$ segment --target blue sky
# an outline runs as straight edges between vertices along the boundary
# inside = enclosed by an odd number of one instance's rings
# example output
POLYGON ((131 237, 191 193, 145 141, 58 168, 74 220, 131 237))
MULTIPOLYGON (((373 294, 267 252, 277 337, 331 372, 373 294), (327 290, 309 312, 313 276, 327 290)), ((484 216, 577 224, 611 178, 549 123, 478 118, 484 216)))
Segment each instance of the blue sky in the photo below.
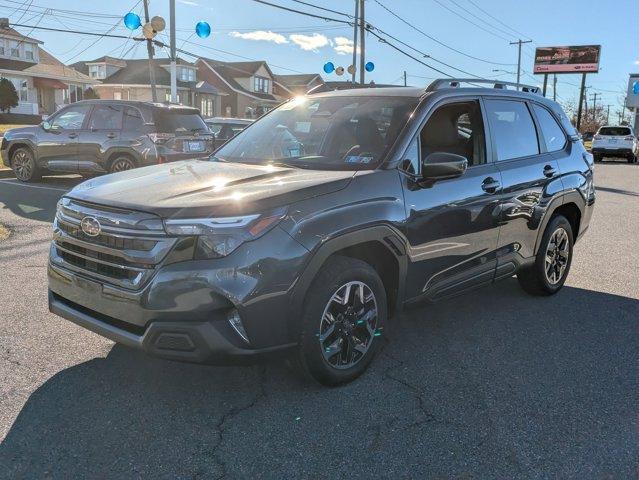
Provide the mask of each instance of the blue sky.
MULTIPOLYGON (((519 38, 533 39, 534 43, 525 47, 522 62, 525 82, 540 83, 541 77, 531 77, 534 46, 602 44, 601 73, 588 76, 587 85, 592 86, 591 93, 598 92, 604 104, 613 104, 614 111, 627 82, 628 73, 639 71, 639 25, 636 19, 636 3, 629 0, 616 0, 612 9, 603 1, 563 0, 539 0, 530 3, 511 0, 378 0, 367 0, 367 21, 439 61, 479 76, 513 80, 516 67, 517 50, 508 43, 519 38), (383 9, 380 2, 439 41, 468 55, 507 65, 497 65, 475 60, 446 48, 409 27, 383 9)), ((247 0, 177 0, 178 46, 197 54, 223 60, 266 59, 276 73, 319 72, 326 61, 346 67, 351 63, 352 28, 279 10, 247 0), (214 30, 210 38, 203 40, 194 35, 194 25, 201 20, 208 21, 214 30)), ((12 22, 58 28, 86 30, 103 33, 117 25, 111 32, 119 35, 128 33, 117 17, 125 14, 137 3, 135 11, 141 12, 141 4, 134 0, 87 1, 79 0, 0 0, 0 15, 9 17, 12 22), (93 17, 81 16, 82 11, 101 15, 93 17)), ((65 62, 92 59, 106 54, 142 58, 146 51, 139 42, 82 36, 18 28, 22 32, 44 41, 46 49, 65 62)), ((409 85, 423 86, 439 74, 391 49, 369 34, 367 38, 367 58, 375 63, 376 69, 366 77, 379 83, 400 83, 404 69, 408 72, 409 85)), ((561 75, 557 91, 561 100, 577 100, 579 75, 561 75)), ((311 3, 353 14, 355 0, 307 0, 311 3)), ((344 18, 287 0, 269 0, 281 5, 338 18, 344 18)), ((151 15, 162 15, 168 20, 168 0, 150 0, 151 15)), ((467 76, 425 57, 427 63, 460 76, 467 76)), ((338 79, 334 74, 324 78, 338 79)))

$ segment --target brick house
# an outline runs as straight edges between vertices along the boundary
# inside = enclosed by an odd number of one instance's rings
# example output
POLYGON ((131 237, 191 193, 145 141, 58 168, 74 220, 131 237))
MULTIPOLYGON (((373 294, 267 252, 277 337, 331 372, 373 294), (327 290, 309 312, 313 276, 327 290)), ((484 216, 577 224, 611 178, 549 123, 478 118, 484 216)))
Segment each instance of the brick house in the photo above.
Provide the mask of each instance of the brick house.
MULTIPOLYGON (((72 67, 94 79, 102 82, 94 88, 101 99, 113 99, 151 101, 152 97, 148 59, 122 59, 105 56, 93 60, 76 62, 72 67)), ((199 78, 196 65, 181 59, 177 59, 177 87, 178 103, 199 108, 204 117, 220 116, 221 112, 221 99, 226 95, 213 85, 199 78)), ((152 67, 155 74, 157 98, 159 102, 170 102, 170 63, 168 58, 157 58, 152 61, 152 67)))

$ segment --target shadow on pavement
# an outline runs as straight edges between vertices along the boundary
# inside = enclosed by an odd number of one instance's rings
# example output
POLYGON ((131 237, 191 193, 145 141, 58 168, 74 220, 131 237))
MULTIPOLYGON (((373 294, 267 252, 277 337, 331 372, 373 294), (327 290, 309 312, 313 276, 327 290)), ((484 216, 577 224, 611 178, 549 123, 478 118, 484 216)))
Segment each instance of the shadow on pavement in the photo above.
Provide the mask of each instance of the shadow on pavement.
POLYGON ((38 182, 24 184, 14 179, 5 179, 0 182, 0 204, 3 204, 3 208, 10 210, 13 214, 23 218, 49 223, 53 221, 57 200, 66 192, 85 179, 79 176, 64 176, 62 177, 44 177, 38 182))
POLYGON ((253 367, 223 368, 172 363, 153 359, 116 345, 105 358, 96 358, 57 373, 30 396, 0 448, 0 477, 9 478, 247 478, 539 478, 629 478, 636 473, 639 450, 639 327, 639 300, 568 287, 552 298, 533 298, 520 292, 516 280, 508 280, 458 299, 406 312, 392 324, 385 348, 364 377, 350 385, 329 390, 300 380, 281 363, 253 367))

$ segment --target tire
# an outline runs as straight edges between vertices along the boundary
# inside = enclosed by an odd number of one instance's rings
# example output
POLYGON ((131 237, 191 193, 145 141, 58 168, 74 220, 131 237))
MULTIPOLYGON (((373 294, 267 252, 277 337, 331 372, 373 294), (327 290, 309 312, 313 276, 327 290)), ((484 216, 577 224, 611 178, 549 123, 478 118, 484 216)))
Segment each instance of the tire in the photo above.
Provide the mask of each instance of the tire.
POLYGON ((20 147, 13 151, 10 161, 11 166, 15 174, 17 179, 23 182, 31 182, 40 179, 42 175, 40 170, 36 163, 34 154, 28 147, 20 147))
POLYGON ((603 157, 600 155, 595 154, 593 157, 595 163, 599 163, 601 162, 603 157))
POLYGON ((635 163, 637 160, 636 156, 633 154, 631 154, 627 159, 628 163, 631 164, 635 163))
POLYGON ((109 163, 108 173, 115 173, 133 169, 137 167, 136 163, 132 158, 127 155, 115 155, 109 163))
POLYGON ((304 302, 304 310, 298 350, 299 363, 304 373, 323 385, 333 386, 350 382, 360 376, 366 369, 374 357, 381 344, 380 336, 387 319, 387 300, 383 283, 376 271, 367 263, 357 259, 341 256, 335 256, 330 258, 317 275, 307 293, 304 302), (346 299, 347 305, 342 304, 341 299, 346 299))
POLYGON ((522 288, 531 295, 551 295, 556 293, 562 288, 569 273, 572 260, 574 240, 571 224, 563 215, 556 215, 550 221, 544 232, 534 265, 517 273, 517 278, 522 288), (551 265, 547 267, 547 260, 552 261, 551 265), (552 254, 547 257, 552 249, 552 254))

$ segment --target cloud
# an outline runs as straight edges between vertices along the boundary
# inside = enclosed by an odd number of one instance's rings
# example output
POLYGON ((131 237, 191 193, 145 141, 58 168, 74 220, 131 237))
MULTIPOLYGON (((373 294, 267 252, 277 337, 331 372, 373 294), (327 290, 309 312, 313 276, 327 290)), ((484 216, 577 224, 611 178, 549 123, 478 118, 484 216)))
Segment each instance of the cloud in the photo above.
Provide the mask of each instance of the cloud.
POLYGON ((198 6, 200 5, 196 2, 191 0, 177 0, 179 4, 180 3, 185 5, 194 6, 198 6))
POLYGON ((313 35, 291 34, 289 37, 290 40, 297 45, 302 49, 306 51, 312 51, 316 52, 319 48, 327 46, 330 42, 327 37, 318 33, 314 33, 313 35))
POLYGON ((247 40, 272 42, 277 44, 281 44, 288 43, 286 39, 283 35, 270 31, 257 30, 257 31, 248 32, 242 33, 235 31, 229 33, 229 35, 235 38, 241 38, 247 40))
MULTIPOLYGON (((345 37, 335 37, 334 40, 335 45, 334 49, 337 54, 342 55, 347 55, 353 53, 353 40, 345 37)), ((358 46, 357 50, 358 54, 360 52, 360 48, 358 46)))
POLYGON ((634 64, 639 65, 639 60, 636 60, 634 63, 634 64))

